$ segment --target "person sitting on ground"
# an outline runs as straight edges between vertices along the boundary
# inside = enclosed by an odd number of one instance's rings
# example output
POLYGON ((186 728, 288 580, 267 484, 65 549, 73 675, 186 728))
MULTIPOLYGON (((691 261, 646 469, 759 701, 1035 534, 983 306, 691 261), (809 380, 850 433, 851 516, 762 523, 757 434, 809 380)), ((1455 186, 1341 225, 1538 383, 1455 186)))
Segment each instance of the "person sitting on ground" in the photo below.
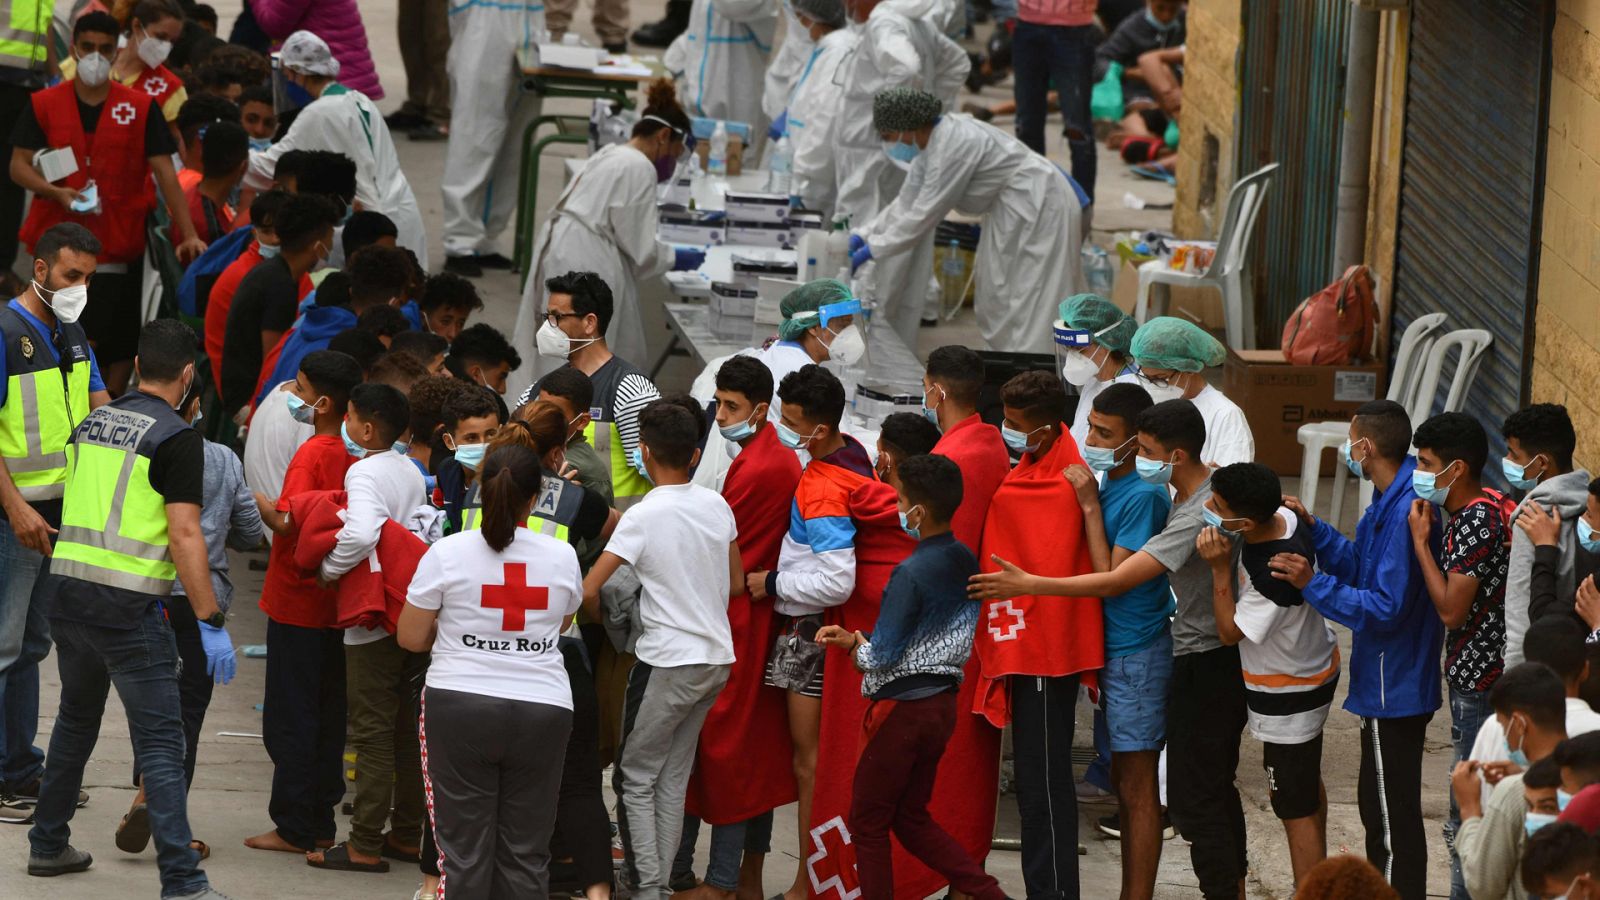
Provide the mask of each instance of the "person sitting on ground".
MULTIPOLYGON (((1183 3, 1178 0, 1147 0, 1145 14, 1126 18, 1096 50, 1094 80, 1104 80, 1113 63, 1121 67, 1125 113, 1121 123, 1121 133, 1113 136, 1109 146, 1117 150, 1124 146, 1123 138, 1136 136, 1154 139, 1151 151, 1162 147, 1161 139, 1179 107, 1171 104, 1181 104, 1181 93, 1174 95, 1168 83, 1148 84, 1141 60, 1148 53, 1182 48, 1186 39, 1186 17, 1183 3), (1156 97, 1154 89, 1161 87, 1164 95, 1156 97)), ((1155 158, 1157 153, 1151 152, 1138 159, 1123 158, 1130 162, 1145 162, 1155 158)), ((1181 81, 1182 68, 1180 55, 1174 70, 1174 78, 1181 81)))

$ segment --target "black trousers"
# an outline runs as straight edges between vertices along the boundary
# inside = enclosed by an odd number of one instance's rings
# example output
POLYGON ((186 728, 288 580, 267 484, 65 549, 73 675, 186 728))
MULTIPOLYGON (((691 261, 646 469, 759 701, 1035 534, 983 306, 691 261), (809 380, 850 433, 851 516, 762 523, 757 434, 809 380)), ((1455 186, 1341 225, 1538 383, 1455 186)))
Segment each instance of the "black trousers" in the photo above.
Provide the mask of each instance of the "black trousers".
MULTIPOLYGON (((19 239, 18 234, 21 230, 25 191, 7 176, 0 180, 0 268, 11 269, 19 249, 19 239)), ((22 112, 31 101, 32 90, 22 86, 8 83, 0 83, 0 133, 9 136, 22 112)))
POLYGON ((1021 822, 1022 866, 1028 900, 1076 900, 1080 893, 1077 850, 1078 818, 1075 787, 1070 759, 1075 723, 1074 713, 1079 683, 1078 675, 1052 677, 1009 675, 1016 795, 1021 822))
MULTIPOLYGON (((206 659, 196 619, 185 597, 175 594, 166 605, 168 622, 173 631, 180 661, 179 686, 181 715, 185 739, 184 769, 186 786, 192 787, 196 764, 197 747, 206 714, 213 694, 214 682, 206 670, 206 659)), ((137 757, 133 766, 132 779, 135 786, 139 785, 141 770, 137 757)))
POLYGON ((598 758, 599 722, 599 703, 583 642, 576 638, 562 637, 559 642, 573 697, 572 729, 567 742, 551 846, 550 882, 552 892, 564 890, 579 892, 594 884, 611 884, 612 864, 610 822, 603 797, 602 770, 598 758))
POLYGON ((1210 898, 1237 898, 1239 881, 1246 874, 1246 831, 1241 799, 1235 784, 1241 735, 1247 721, 1246 697, 1237 647, 1224 647, 1209 651, 1175 656, 1167 713, 1167 743, 1168 805, 1173 823, 1191 843, 1191 863, 1203 896, 1210 898))
POLYGON ((1361 721, 1361 757, 1358 787, 1358 805, 1366 836, 1366 855, 1404 900, 1423 900, 1426 895, 1427 867, 1426 834, 1421 806, 1421 777, 1424 737, 1433 712, 1416 716, 1380 719, 1363 717, 1361 721))
POLYGON ((336 836, 335 810, 345 792, 342 758, 346 732, 345 661, 342 630, 296 627, 269 619, 267 634, 268 651, 263 726, 264 743, 274 766, 269 812, 281 837, 294 846, 311 849, 317 840, 333 840, 336 836))

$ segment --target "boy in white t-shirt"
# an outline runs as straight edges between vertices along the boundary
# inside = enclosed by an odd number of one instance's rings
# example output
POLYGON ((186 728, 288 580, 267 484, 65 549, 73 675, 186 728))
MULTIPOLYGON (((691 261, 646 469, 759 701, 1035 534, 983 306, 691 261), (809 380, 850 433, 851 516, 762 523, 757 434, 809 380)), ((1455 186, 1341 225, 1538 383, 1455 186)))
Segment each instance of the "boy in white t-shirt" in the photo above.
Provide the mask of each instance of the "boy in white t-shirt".
MULTIPOLYGON (((384 855, 418 853, 425 810, 419 747, 411 702, 415 681, 426 670, 427 655, 407 652, 381 626, 373 629, 357 627, 345 629, 346 691, 349 722, 348 743, 357 756, 355 791, 349 838, 345 843, 307 856, 312 867, 381 873, 389 868, 384 855)), ((410 408, 405 394, 388 384, 364 383, 352 389, 341 435, 348 453, 359 458, 345 473, 346 510, 334 549, 323 560, 317 577, 329 587, 357 566, 368 565, 387 520, 403 522, 426 501, 425 480, 418 469, 393 447, 410 427, 410 408)))
POLYGON ((727 610, 731 586, 744 583, 735 521, 728 503, 717 493, 689 482, 707 424, 692 404, 665 398, 652 403, 638 416, 640 446, 633 464, 655 487, 624 513, 606 547, 584 581, 584 609, 591 619, 598 621, 600 588, 622 564, 631 565, 642 586, 639 607, 641 627, 635 651, 638 660, 629 677, 614 788, 619 798, 619 825, 627 859, 625 875, 637 885, 631 893, 641 900, 668 900, 670 867, 680 839, 685 794, 702 723, 726 681, 735 658, 727 610))
POLYGON ((1338 682, 1339 660, 1335 638, 1328 624, 1291 583, 1277 576, 1276 558, 1290 553, 1315 562, 1315 549, 1295 514, 1280 505, 1282 493, 1277 475, 1260 463, 1238 463, 1215 470, 1211 478, 1212 496, 1203 513, 1209 525, 1197 538, 1197 549, 1212 567, 1213 607, 1221 642, 1239 647, 1251 734, 1262 742, 1274 813, 1284 822, 1296 884, 1326 853, 1326 800, 1320 773, 1323 730, 1338 682))

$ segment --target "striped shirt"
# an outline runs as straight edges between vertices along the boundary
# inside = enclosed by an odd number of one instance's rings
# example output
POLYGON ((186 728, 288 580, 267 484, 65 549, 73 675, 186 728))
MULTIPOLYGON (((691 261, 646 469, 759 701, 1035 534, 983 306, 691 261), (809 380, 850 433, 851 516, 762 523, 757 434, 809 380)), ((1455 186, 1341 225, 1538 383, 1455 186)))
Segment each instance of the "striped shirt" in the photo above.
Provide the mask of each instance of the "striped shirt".
POLYGON ((1311 740, 1320 734, 1333 701, 1340 665, 1335 636, 1321 614, 1301 597, 1300 592, 1287 582, 1272 577, 1265 563, 1278 553, 1296 553, 1315 560, 1307 535, 1298 531, 1300 520, 1287 509, 1280 508, 1278 514, 1286 526, 1282 540, 1244 545, 1237 574, 1240 587, 1233 621, 1246 638, 1238 645, 1247 694, 1248 722, 1253 735, 1264 743, 1295 744, 1311 740))

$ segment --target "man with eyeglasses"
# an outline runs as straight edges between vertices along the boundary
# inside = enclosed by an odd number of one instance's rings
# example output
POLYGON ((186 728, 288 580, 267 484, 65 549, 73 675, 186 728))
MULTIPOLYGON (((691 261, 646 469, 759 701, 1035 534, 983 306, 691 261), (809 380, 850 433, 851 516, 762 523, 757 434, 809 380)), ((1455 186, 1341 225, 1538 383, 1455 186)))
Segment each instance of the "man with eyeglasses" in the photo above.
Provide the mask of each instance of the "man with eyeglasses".
MULTIPOLYGON (((33 588, 60 524, 72 432, 91 410, 111 401, 87 337, 77 322, 87 300, 87 286, 102 248, 99 240, 83 225, 62 223, 49 228, 34 244, 30 287, 0 310, 0 352, 7 376, 0 390, 0 575, 0 729, 0 822, 31 822, 43 771, 44 755, 36 745, 39 700, 39 663, 51 649, 43 602, 32 601, 33 588)), ((79 805, 87 801, 87 794, 79 794, 79 805)))

